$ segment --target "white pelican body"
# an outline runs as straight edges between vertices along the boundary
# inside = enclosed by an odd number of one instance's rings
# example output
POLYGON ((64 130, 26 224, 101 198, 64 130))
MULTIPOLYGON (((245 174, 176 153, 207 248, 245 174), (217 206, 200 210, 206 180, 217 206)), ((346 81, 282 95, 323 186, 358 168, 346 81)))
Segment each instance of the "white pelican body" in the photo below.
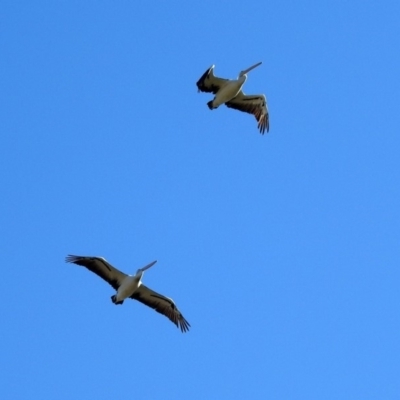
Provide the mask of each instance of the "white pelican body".
POLYGON ((211 110, 217 108, 223 103, 228 107, 252 114, 254 115, 258 123, 258 127, 262 135, 265 131, 269 132, 269 114, 266 99, 264 95, 244 95, 242 88, 247 79, 247 73, 261 64, 260 62, 243 71, 241 71, 238 78, 234 80, 230 80, 217 77, 213 74, 214 65, 211 66, 201 77, 196 84, 199 92, 209 92, 215 95, 214 99, 208 102, 207 105, 211 110))
POLYGON ((116 290, 116 294, 111 296, 112 302, 117 305, 123 304, 124 300, 129 298, 134 299, 154 309, 168 318, 178 327, 184 332, 189 330, 190 325, 177 308, 173 300, 154 291, 142 284, 141 279, 145 271, 154 265, 157 262, 155 261, 142 268, 138 269, 136 275, 128 275, 115 268, 102 257, 91 257, 70 255, 66 258, 66 262, 74 263, 85 267, 92 272, 96 274, 107 282, 116 290))
POLYGON ((210 109, 214 109, 236 97, 247 79, 247 75, 243 75, 238 77, 238 79, 234 80, 228 80, 219 90, 216 94, 213 100, 207 103, 210 109))
POLYGON ((122 304, 125 299, 129 297, 138 289, 141 284, 141 277, 143 273, 139 273, 135 275, 134 276, 130 275, 129 275, 121 282, 121 286, 118 289, 116 294, 112 298, 113 303, 116 304, 122 304))

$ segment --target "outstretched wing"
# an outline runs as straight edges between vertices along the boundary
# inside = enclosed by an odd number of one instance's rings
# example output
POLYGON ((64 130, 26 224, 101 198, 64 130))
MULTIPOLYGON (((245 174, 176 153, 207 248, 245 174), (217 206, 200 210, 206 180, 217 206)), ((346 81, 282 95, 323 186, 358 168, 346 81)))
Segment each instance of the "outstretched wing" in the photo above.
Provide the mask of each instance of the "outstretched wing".
POLYGON ((213 72, 214 66, 213 64, 201 77, 196 84, 198 88, 198 91, 206 92, 210 92, 211 93, 216 94, 219 90, 228 80, 228 79, 221 78, 214 76, 213 72))
POLYGON ((154 309, 158 312, 164 315, 170 319, 176 326, 180 328, 183 333, 189 330, 190 325, 177 308, 173 300, 155 292, 144 285, 142 283, 137 290, 130 297, 154 309))
POLYGON ((266 99, 264 95, 246 95, 241 91, 239 91, 238 95, 230 101, 225 103, 227 107, 239 110, 243 112, 246 112, 254 115, 258 123, 258 127, 262 135, 265 131, 269 132, 269 116, 267 103, 266 99))
POLYGON ((81 256, 71 255, 66 256, 66 262, 73 263, 83 266, 100 277, 107 282, 117 291, 123 280, 127 275, 117 269, 107 262, 104 258, 100 257, 81 256))

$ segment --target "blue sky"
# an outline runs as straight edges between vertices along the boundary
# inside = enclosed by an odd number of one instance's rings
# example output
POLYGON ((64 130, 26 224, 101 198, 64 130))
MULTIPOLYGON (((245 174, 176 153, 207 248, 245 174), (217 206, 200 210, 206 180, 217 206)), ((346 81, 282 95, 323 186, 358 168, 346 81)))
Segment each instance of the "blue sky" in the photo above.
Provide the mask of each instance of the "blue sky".
POLYGON ((136 398, 159 399, 398 399, 400 395, 399 287, 400 197, 399 180, 400 6, 398 2, 318 1, 289 2, 256 0, 250 3, 206 0, 159 2, 4 1, 0 18, 1 69, 1 184, 2 292, 1 399, 85 399, 136 398), (111 303, 112 288, 81 267, 63 263, 67 254, 100 255, 128 274, 155 259, 159 262, 143 276, 146 286, 173 298, 193 329, 184 335, 165 318, 133 300, 118 308, 111 303), (212 63, 218 76, 230 78, 259 60, 264 64, 250 73, 244 91, 250 94, 266 93, 270 114, 270 134, 261 137, 252 116, 222 107, 211 112, 206 105, 212 96, 197 93, 196 81, 212 63))

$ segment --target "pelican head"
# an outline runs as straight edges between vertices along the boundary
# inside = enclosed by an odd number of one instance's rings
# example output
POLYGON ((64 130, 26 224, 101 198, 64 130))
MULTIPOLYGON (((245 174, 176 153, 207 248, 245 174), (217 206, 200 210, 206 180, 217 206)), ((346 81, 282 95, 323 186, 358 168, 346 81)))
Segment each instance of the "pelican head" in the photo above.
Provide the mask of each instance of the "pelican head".
POLYGON ((157 261, 156 259, 155 261, 154 261, 142 268, 138 269, 136 275, 138 275, 142 276, 145 270, 146 270, 153 266, 157 261))
POLYGON ((240 72, 239 77, 241 77, 245 75, 250 71, 258 66, 262 64, 262 62, 260 62, 256 63, 256 64, 252 66, 247 69, 240 72))

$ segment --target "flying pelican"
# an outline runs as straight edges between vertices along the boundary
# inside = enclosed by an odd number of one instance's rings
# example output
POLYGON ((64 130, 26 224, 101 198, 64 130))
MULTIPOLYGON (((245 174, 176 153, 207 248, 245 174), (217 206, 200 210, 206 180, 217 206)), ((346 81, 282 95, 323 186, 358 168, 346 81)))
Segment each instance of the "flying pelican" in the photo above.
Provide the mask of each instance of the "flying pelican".
POLYGON ((142 268, 138 269, 135 275, 128 275, 115 268, 102 257, 89 257, 85 256, 67 255, 66 262, 83 266, 103 279, 107 282, 117 291, 115 295, 111 296, 112 302, 117 305, 123 304, 124 300, 128 298, 134 299, 154 309, 167 317, 178 327, 184 332, 189 330, 190 325, 177 308, 173 300, 155 292, 142 284, 141 279, 145 271, 154 265, 158 261, 154 261, 142 268))
POLYGON ((266 98, 263 94, 259 95, 244 95, 242 88, 247 78, 247 73, 258 66, 262 64, 262 61, 241 72, 236 80, 230 80, 214 76, 213 72, 214 66, 213 64, 201 77, 196 84, 199 91, 213 93, 215 96, 213 100, 206 103, 211 110, 217 108, 224 103, 228 107, 252 114, 254 115, 258 123, 258 127, 262 135, 265 131, 269 132, 269 116, 266 98))

